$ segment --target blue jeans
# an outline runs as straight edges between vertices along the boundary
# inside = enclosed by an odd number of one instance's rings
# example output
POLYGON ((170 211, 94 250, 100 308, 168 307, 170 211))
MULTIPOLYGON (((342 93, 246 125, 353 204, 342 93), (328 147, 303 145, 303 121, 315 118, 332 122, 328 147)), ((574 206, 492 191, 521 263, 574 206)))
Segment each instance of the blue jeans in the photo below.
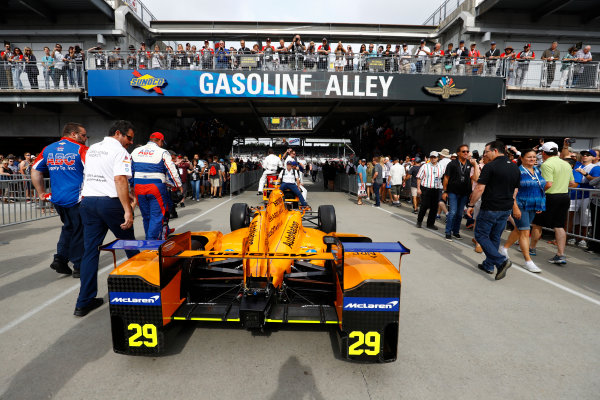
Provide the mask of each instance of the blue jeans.
POLYGON ((57 254, 53 257, 65 262, 72 261, 74 270, 79 270, 83 253, 84 246, 83 239, 83 226, 80 215, 80 203, 70 207, 63 207, 55 204, 54 206, 63 224, 57 246, 57 254))
POLYGON ((506 224, 508 217, 511 213, 511 210, 501 211, 480 210, 476 220, 474 236, 477 241, 481 246, 487 258, 483 262, 484 268, 489 271, 493 271, 495 267, 500 266, 507 258, 498 252, 499 249, 501 236, 506 224))
POLYGON ((380 206, 380 189, 382 185, 382 183, 373 182, 373 189, 375 196, 375 206, 380 206))
POLYGON ((200 198, 200 187, 201 181, 199 180, 192 180, 189 182, 191 182, 193 198, 197 200, 201 199, 200 198))
POLYGON ((306 206, 307 204, 302 195, 297 185, 292 183, 288 183, 282 182, 279 188, 283 191, 287 189, 291 190, 299 199, 300 203, 302 206, 306 206))
POLYGON ((468 195, 461 195, 453 193, 448 193, 449 209, 448 213, 446 217, 446 225, 445 234, 459 234, 464 208, 468 200, 468 195))
MULTIPOLYGON (((81 285, 76 307, 85 307, 97 294, 97 277, 99 258, 99 252, 98 247, 102 244, 109 229, 118 239, 135 240, 133 227, 126 230, 121 229, 120 224, 124 222, 124 210, 118 198, 100 197, 92 197, 83 198, 80 207, 80 213, 84 228, 84 252, 81 264, 80 279, 81 285)), ((139 253, 137 250, 127 250, 126 254, 130 258, 139 253)))

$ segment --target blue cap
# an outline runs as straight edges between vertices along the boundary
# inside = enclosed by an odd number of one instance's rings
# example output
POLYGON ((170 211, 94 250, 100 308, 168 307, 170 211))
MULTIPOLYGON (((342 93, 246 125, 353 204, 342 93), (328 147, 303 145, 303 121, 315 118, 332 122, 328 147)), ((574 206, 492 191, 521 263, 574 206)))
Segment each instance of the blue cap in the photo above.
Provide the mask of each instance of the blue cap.
POLYGON ((219 161, 222 162, 224 162, 224 159, 221 158, 219 161))

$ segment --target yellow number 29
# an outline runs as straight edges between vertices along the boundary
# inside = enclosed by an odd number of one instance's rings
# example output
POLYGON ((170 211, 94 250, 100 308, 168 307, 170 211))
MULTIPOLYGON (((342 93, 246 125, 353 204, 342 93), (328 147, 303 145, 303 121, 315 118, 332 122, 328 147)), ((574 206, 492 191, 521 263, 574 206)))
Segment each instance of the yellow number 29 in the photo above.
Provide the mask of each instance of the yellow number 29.
POLYGON ((132 323, 128 325, 128 331, 135 331, 129 338, 129 347, 138 347, 142 346, 151 347, 155 347, 158 343, 157 330, 154 324, 144 324, 142 327, 140 324, 132 323), (138 340, 142 335, 145 340, 138 340))
POLYGON ((354 331, 349 334, 349 338, 353 339, 356 338, 356 341, 350 345, 348 351, 349 355, 360 355, 364 353, 373 356, 379 354, 380 350, 380 333, 373 331, 368 332, 364 334, 360 331, 354 331), (367 348, 361 348, 364 344, 367 348))

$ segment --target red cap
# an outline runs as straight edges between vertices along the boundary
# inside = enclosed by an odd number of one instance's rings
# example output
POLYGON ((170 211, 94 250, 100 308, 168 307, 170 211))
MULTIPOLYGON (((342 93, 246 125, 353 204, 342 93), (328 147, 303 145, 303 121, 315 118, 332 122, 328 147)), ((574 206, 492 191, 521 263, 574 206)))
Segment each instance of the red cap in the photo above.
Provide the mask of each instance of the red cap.
POLYGON ((165 141, 164 135, 162 133, 158 132, 155 132, 150 135, 151 140, 152 139, 158 139, 164 141, 165 141))

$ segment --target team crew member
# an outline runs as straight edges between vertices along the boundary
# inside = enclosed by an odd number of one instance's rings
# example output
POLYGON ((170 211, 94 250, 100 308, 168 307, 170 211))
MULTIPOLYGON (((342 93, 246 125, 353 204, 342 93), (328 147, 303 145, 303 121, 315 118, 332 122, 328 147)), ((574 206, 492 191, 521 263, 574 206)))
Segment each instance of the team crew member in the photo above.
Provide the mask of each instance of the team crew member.
POLYGON ((148 144, 134 150, 131 155, 133 172, 134 192, 142 214, 146 240, 156 240, 165 239, 170 232, 168 227, 170 196, 166 186, 167 174, 176 188, 183 192, 183 188, 170 154, 167 150, 163 148, 165 144, 164 135, 159 132, 155 132, 150 135, 148 144))
POLYGON ((293 161, 288 161, 286 164, 286 169, 280 172, 279 177, 281 181, 280 188, 282 191, 288 189, 292 191, 299 199, 301 206, 308 206, 299 188, 300 184, 299 174, 297 170, 293 167, 293 161))
MULTIPOLYGON (((96 298, 97 292, 97 276, 99 256, 98 248, 102 243, 109 229, 118 239, 135 240, 133 225, 133 213, 131 201, 136 199, 129 193, 129 186, 128 179, 132 176, 130 155, 125 149, 133 143, 135 128, 131 122, 122 120, 117 122, 109 129, 109 135, 102 141, 91 146, 88 151, 86 157, 85 175, 82 192, 83 199, 81 203, 80 212, 84 227, 84 253, 81 265, 81 285, 74 315, 79 316, 84 316, 94 309, 102 305, 102 298, 96 298)), ((138 251, 126 250, 128 258, 134 256, 138 251)))
POLYGON ((269 148, 267 157, 263 160, 262 165, 264 171, 261 177, 259 182, 258 191, 257 195, 263 195, 263 189, 266 183, 267 175, 271 175, 277 173, 278 168, 282 168, 282 163, 280 159, 274 153, 272 148, 269 148))
POLYGON ((438 152, 432 151, 430 154, 430 162, 422 166, 417 174, 417 193, 421 198, 421 203, 417 219, 416 226, 420 228, 426 212, 429 210, 426 227, 433 230, 439 230, 435 225, 435 221, 438 204, 438 200, 441 194, 443 173, 441 168, 438 163, 438 152))
POLYGON ((482 170, 477 185, 471 195, 467 211, 467 216, 472 217, 474 205, 480 198, 482 199, 481 208, 477 217, 474 234, 476 240, 481 246, 487 258, 481 263, 477 267, 490 275, 494 272, 494 266, 498 269, 494 280, 503 279, 512 263, 507 257, 499 252, 501 236, 512 210, 517 214, 519 210, 515 200, 517 195, 520 183, 520 171, 516 164, 512 163, 505 154, 505 145, 500 141, 494 141, 486 144, 484 155, 488 162, 482 170))
POLYGON ((83 254, 83 228, 79 210, 84 173, 85 156, 88 148, 85 144, 87 137, 86 129, 79 123, 67 123, 64 127, 61 140, 46 146, 35 160, 31 173, 32 182, 39 196, 40 200, 44 201, 47 196, 43 179, 43 173, 48 171, 52 190, 51 200, 63 224, 57 246, 57 252, 50 267, 58 273, 70 275, 79 279, 81 259, 83 254), (68 265, 68 261, 73 262, 73 272, 68 265))

